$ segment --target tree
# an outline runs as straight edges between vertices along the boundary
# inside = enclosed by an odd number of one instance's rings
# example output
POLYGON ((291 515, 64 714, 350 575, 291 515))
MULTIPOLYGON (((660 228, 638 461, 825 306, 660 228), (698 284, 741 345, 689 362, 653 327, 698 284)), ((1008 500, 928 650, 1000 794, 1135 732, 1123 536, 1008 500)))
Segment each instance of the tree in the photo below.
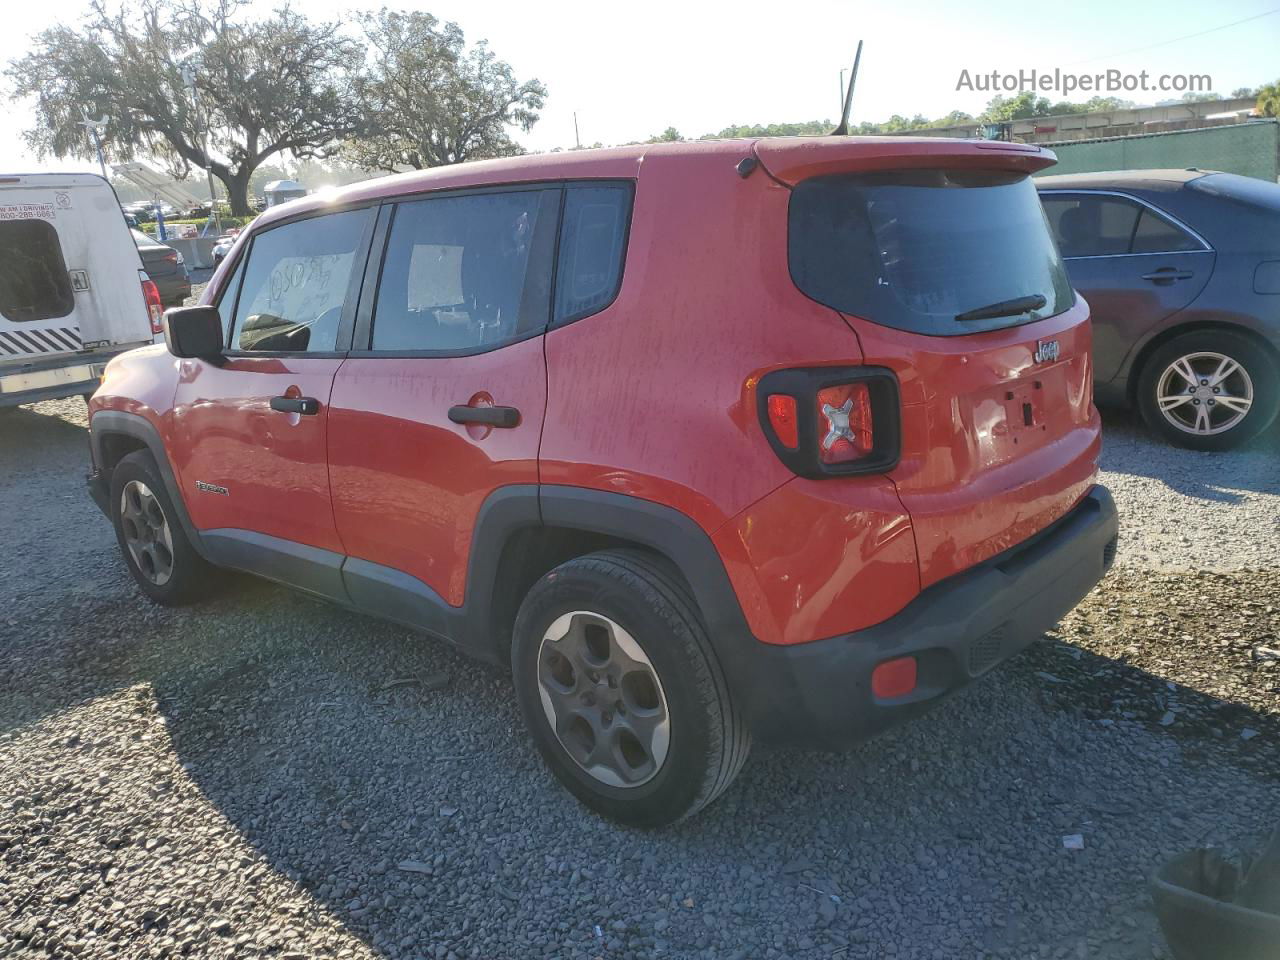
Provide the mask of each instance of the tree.
POLYGON ((359 167, 390 171, 423 168, 523 153, 523 149, 509 137, 508 127, 515 126, 526 132, 537 122, 547 89, 536 79, 518 83, 510 66, 496 57, 483 40, 467 51, 462 30, 455 23, 443 23, 428 13, 383 10, 361 16, 360 22, 368 43, 367 59, 355 89, 362 122, 345 143, 344 154, 359 167))
POLYGON ((971 124, 975 122, 975 118, 971 115, 965 112, 958 110, 954 110, 945 116, 936 120, 930 122, 926 125, 930 127, 944 128, 971 124))
POLYGON ((674 126, 670 126, 659 134, 648 138, 647 143, 679 142, 683 139, 678 130, 674 126))
POLYGON ((1231 98, 1248 98, 1257 96, 1261 90, 1250 87, 1241 87, 1234 90, 1230 94, 1231 98))
POLYGON ((1103 112, 1110 112, 1128 109, 1135 107, 1134 102, 1114 97, 1095 96, 1080 104, 1069 101, 1061 101, 1050 106, 1047 115, 1054 116, 1103 112))
POLYGON ((91 157, 92 151, 80 122, 83 114, 109 117, 101 139, 110 158, 125 161, 141 154, 157 158, 177 179, 205 165, 226 187, 234 215, 248 215, 247 186, 254 171, 267 159, 285 151, 299 157, 328 155, 350 128, 352 112, 347 79, 357 62, 358 49, 335 23, 313 23, 285 7, 266 17, 250 12, 244 0, 143 0, 109 9, 106 0, 94 0, 80 27, 54 26, 33 37, 30 53, 10 62, 7 72, 14 99, 34 98, 38 124, 23 137, 39 155, 91 157), (182 57, 191 51, 200 111, 196 112, 184 84, 182 57), (207 157, 203 142, 205 129, 210 143, 207 157))
POLYGON ((1258 89, 1257 94, 1256 110, 1263 116, 1273 117, 1280 116, 1280 79, 1258 89))
POLYGON ((1211 102, 1223 99, 1220 94, 1209 92, 1189 92, 1182 97, 1180 102, 1211 102))
POLYGON ((1047 98, 1037 97, 1033 91, 1024 91, 1016 96, 1008 99, 998 95, 989 101, 979 120, 986 123, 1005 122, 1049 115, 1050 105, 1047 98))
POLYGON ((735 125, 724 128, 717 133, 704 135, 701 139, 750 138, 763 137, 824 135, 830 133, 836 124, 829 120, 815 121, 795 123, 776 123, 765 125, 735 125))

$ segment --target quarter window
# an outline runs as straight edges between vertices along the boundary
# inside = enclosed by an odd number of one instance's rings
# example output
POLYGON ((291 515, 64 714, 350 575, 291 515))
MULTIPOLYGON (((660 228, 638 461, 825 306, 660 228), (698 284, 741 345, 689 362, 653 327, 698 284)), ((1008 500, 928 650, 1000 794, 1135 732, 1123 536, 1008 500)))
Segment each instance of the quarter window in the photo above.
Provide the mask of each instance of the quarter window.
POLYGON ((620 286, 626 243, 632 191, 628 183, 569 187, 566 198, 558 268, 555 317, 557 323, 565 323, 597 312, 612 302, 620 286))
POLYGON ((36 219, 0 221, 0 315, 12 322, 27 322, 66 317, 74 308, 74 294, 56 230, 49 222, 36 219))
POLYGON ((366 233, 376 212, 371 208, 324 215, 280 226, 254 236, 235 313, 231 347, 243 351, 330 352, 338 349, 338 330, 355 275, 362 265, 366 233))
POLYGON ((214 305, 218 308, 223 327, 223 343, 228 342, 230 327, 233 317, 244 268, 246 257, 242 256, 238 260, 233 272, 223 285, 218 294, 218 300, 214 305))
POLYGON ((1144 209, 1141 215, 1133 237, 1131 253, 1158 253, 1189 252, 1203 249, 1200 243, 1184 230, 1149 209, 1144 209))
POLYGON ((432 198, 399 204, 392 222, 372 322, 372 347, 374 351, 455 354, 484 351, 522 338, 547 326, 550 294, 550 265, 560 193, 556 190, 529 190, 432 198))

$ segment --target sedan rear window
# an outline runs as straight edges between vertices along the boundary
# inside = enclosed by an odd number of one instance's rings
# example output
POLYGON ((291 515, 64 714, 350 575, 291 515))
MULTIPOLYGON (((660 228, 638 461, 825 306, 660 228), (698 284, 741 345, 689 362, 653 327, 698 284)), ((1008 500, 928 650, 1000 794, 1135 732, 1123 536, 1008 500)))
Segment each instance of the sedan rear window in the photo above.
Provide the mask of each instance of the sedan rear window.
POLYGON ((789 213, 789 262, 794 283, 808 296, 837 310, 886 326, 932 335, 953 336, 1011 326, 1053 316, 1073 306, 1074 295, 1059 254, 1049 234, 1037 193, 1027 175, 986 171, 924 170, 878 174, 823 177, 802 181, 793 191, 789 213))

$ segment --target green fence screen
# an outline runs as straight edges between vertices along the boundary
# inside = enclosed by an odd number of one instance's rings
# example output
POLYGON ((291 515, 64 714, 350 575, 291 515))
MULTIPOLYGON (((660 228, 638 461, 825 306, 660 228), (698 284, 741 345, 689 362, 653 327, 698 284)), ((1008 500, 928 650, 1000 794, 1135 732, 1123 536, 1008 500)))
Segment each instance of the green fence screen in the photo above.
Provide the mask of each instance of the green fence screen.
POLYGON ((1193 167, 1235 173, 1275 182, 1280 181, 1280 122, 1274 120, 1233 124, 1183 131, 1088 141, 1045 144, 1058 155, 1059 163, 1043 171, 1045 175, 1120 170, 1193 167))

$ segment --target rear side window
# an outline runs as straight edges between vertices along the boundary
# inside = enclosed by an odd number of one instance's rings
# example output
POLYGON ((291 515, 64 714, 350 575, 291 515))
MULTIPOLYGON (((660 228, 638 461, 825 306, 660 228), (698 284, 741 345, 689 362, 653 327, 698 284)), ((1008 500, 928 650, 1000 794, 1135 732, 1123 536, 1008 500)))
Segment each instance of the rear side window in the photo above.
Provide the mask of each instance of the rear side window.
POLYGON ((33 219, 0 221, 0 315, 12 322, 27 322, 66 317, 74 308, 74 296, 56 229, 48 221, 33 219))
POLYGON ((331 352, 337 349, 338 331, 354 275, 362 268, 366 234, 376 212, 371 208, 324 215, 290 223, 257 234, 248 253, 232 331, 232 348, 239 351, 331 352))
POLYGON ((1135 200, 1117 196, 1094 194, 1050 194, 1042 195, 1047 218, 1064 258, 1119 256, 1134 253, 1164 253, 1197 251, 1204 249, 1199 241, 1183 229, 1135 200))
POLYGON ((1062 256, 1068 258, 1121 255, 1130 252, 1131 243, 1142 209, 1138 203, 1121 198, 1097 195, 1047 196, 1043 200, 1049 224, 1054 233, 1062 256))
POLYGON ((1010 326, 1056 315, 1071 307, 1075 297, 1046 224, 1045 215, 1030 179, 1026 175, 981 171, 924 170, 865 175, 822 177, 801 182, 792 193, 789 211, 789 257, 792 279, 803 292, 820 303, 883 325, 925 334, 951 336, 1010 326))
POLYGON ((567 191, 557 273, 555 323, 566 323, 602 310, 616 297, 621 281, 632 199, 631 184, 616 183, 587 186, 572 186, 567 191))
POLYGON ((433 198, 398 204, 390 232, 372 322, 372 349, 376 351, 460 354, 491 349, 545 328, 549 312, 552 253, 560 194, 558 190, 530 190, 433 198))

